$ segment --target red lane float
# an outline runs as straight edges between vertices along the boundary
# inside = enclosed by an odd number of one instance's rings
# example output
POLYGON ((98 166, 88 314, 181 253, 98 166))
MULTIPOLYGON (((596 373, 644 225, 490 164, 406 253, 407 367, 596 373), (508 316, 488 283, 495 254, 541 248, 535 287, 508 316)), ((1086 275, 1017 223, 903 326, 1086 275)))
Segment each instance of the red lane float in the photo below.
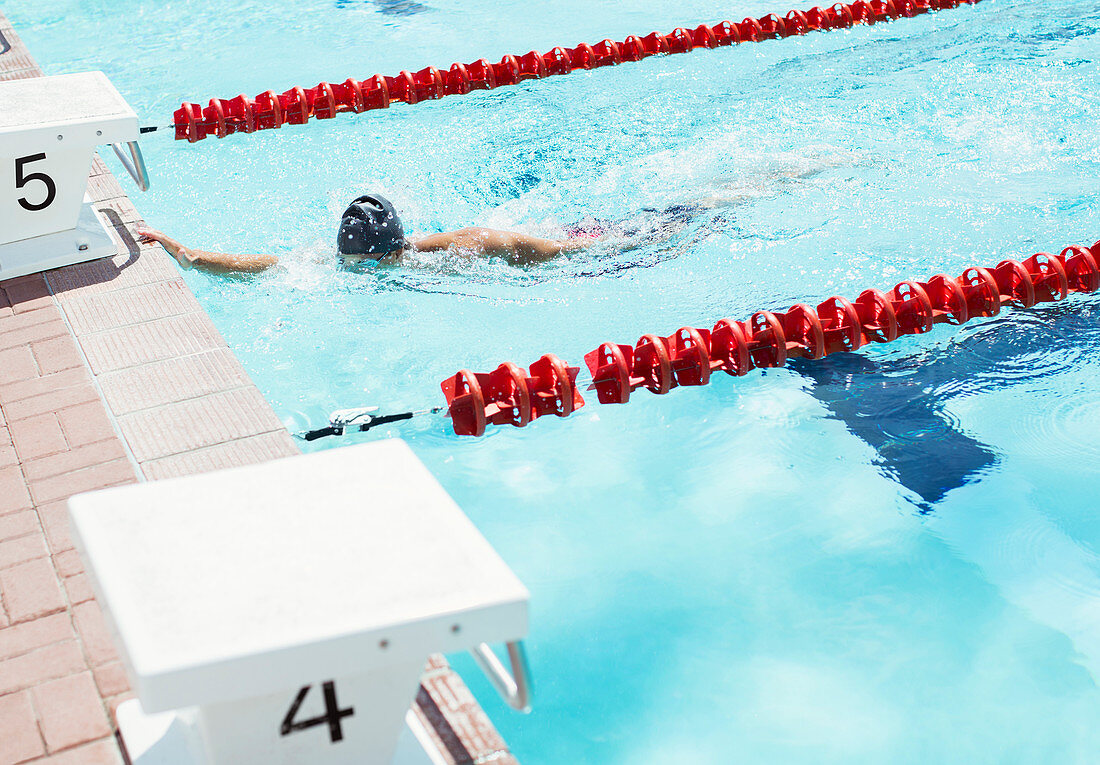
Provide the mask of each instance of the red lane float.
POLYGON ((482 436, 488 424, 510 424, 521 428, 539 416, 550 415, 565 417, 584 405, 584 400, 575 385, 580 369, 569 366, 552 354, 547 354, 531 365, 528 373, 511 362, 505 362, 491 373, 475 373, 464 369, 440 384, 447 401, 455 432, 460 435, 482 436))
MULTIPOLYGON (((600 404, 627 404, 632 393, 642 387, 660 396, 677 387, 707 385, 714 371, 741 377, 754 368, 782 367, 791 358, 819 359, 831 353, 854 351, 870 343, 886 343, 904 335, 928 333, 937 324, 960 324, 974 318, 996 316, 1006 304, 1025 307, 1064 299, 1070 292, 1096 292, 1100 287, 1100 240, 1090 248, 1072 245, 1057 255, 1039 253, 1022 262, 1007 259, 991 269, 973 266, 956 279, 940 273, 924 282, 903 281, 888 292, 868 288, 853 302, 835 295, 813 308, 799 303, 784 313, 758 311, 748 321, 720 320, 710 329, 683 327, 669 337, 646 333, 633 346, 606 342, 584 356, 600 404)), ((526 371, 508 362, 489 373, 474 373, 464 369, 441 384, 457 435, 482 435, 488 423, 522 427, 542 415, 567 416, 585 404, 575 384, 579 370, 548 353, 526 371)))
POLYGON ((231 134, 278 128, 285 124, 304 124, 311 118, 330 119, 341 113, 386 108, 393 102, 412 104, 483 89, 493 89, 532 79, 640 60, 651 55, 689 52, 697 48, 709 48, 802 35, 812 31, 850 28, 857 23, 870 24, 978 2, 971 0, 859 0, 851 4, 837 3, 827 8, 815 6, 806 11, 792 10, 784 18, 772 13, 759 19, 749 17, 737 24, 725 20, 712 27, 704 24, 690 30, 680 27, 665 35, 655 32, 643 37, 629 36, 622 43, 606 39, 594 45, 583 43, 573 48, 557 47, 542 55, 534 50, 522 55, 505 55, 498 64, 481 59, 469 64, 456 63, 446 70, 428 67, 414 73, 402 71, 395 77, 376 75, 363 82, 350 78, 340 84, 322 82, 310 89, 296 87, 278 95, 269 90, 250 100, 243 94, 231 99, 211 99, 208 106, 186 102, 172 115, 176 139, 195 142, 211 135, 221 138, 231 134))

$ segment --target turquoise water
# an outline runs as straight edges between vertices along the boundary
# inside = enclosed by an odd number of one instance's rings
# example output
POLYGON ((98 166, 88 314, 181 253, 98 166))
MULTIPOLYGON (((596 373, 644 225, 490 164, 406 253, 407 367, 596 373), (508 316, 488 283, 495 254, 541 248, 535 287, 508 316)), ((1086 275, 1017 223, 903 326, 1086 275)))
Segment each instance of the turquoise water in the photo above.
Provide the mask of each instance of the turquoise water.
MULTIPOLYGON (((246 281, 188 272, 184 276, 276 410, 293 429, 324 422, 330 409, 370 403, 391 411, 439 402, 438 382, 463 366, 487 371, 506 359, 526 364, 551 351, 577 363, 597 343, 659 332, 860 290, 1099 239, 1100 12, 1088 1, 986 0, 979 5, 870 28, 662 58, 409 107, 189 145, 158 134, 142 140, 155 190, 136 200, 148 221, 196 248, 277 252, 285 267, 246 281), (370 188, 391 196, 414 234, 477 223, 550 235, 583 216, 620 217, 675 203, 736 198, 736 207, 701 215, 670 241, 619 254, 607 247, 534 269, 444 259, 364 276, 336 271, 331 254, 336 221, 347 200, 370 188)), ((805 762, 1095 762, 1100 664, 1100 524, 1092 513, 1100 462, 1100 299, 1073 295, 1069 300, 806 365, 654 396, 641 392, 624 408, 590 404, 575 416, 459 440, 439 418, 307 446, 310 450, 399 435, 407 440, 531 590, 536 709, 529 717, 508 712, 466 661, 458 665, 522 763, 805 762)), ((214 3, 6 2, 4 8, 48 73, 103 68, 149 124, 165 124, 178 103, 463 61, 789 9, 788 4, 759 0, 729 10, 703 3, 358 2, 214 3)))

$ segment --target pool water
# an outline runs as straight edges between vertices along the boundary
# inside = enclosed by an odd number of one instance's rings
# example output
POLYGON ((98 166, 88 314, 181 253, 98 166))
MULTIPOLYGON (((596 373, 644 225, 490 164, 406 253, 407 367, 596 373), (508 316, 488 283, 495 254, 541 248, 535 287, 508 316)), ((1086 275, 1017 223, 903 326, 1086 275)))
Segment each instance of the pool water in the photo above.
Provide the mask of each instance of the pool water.
MULTIPOLYGON (((985 0, 978 5, 856 30, 666 57, 460 97, 190 145, 157 133, 142 140, 155 188, 137 200, 147 221, 196 248, 276 252, 284 266, 257 278, 231 279, 190 271, 184 276, 263 392, 292 429, 325 424, 329 410, 370 403, 391 411, 440 403, 439 381, 463 367, 487 371, 506 359, 527 365, 548 351, 576 363, 602 341, 634 342, 639 336, 861 291, 1100 239, 1100 10, 1085 0, 985 0), (369 189, 391 197, 412 234, 477 224, 551 235, 583 217, 622 218, 675 204, 730 202, 698 216, 670 239, 620 253, 610 244, 534 269, 443 257, 363 275, 337 271, 333 257, 336 220, 349 199, 369 189)), ((589 405, 568 420, 542 419, 525 429, 495 428, 483 439, 456 438, 441 416, 303 446, 311 450, 400 435, 409 443, 532 591, 531 655, 538 694, 530 717, 509 712, 466 660, 455 661, 522 763, 1094 762, 1100 747, 1100 561, 1095 489, 1100 476, 1100 298, 1080 296, 873 348, 656 397, 641 391, 624 407, 589 405)), ((523 52, 790 9, 787 3, 755 0, 726 11, 704 2, 328 1, 182 3, 7 0, 4 9, 49 74, 103 68, 149 124, 167 124, 179 101, 226 97, 523 52)))

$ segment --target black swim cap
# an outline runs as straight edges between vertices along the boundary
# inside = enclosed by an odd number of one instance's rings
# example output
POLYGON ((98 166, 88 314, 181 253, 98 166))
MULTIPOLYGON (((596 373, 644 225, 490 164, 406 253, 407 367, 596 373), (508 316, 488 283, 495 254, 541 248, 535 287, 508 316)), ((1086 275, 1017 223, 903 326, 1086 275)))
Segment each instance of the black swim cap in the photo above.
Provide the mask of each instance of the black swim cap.
POLYGON ((405 242, 403 227, 394 207, 389 201, 378 195, 364 195, 355 199, 343 213, 338 236, 337 248, 341 255, 367 255, 378 259, 390 252, 404 248, 405 242))

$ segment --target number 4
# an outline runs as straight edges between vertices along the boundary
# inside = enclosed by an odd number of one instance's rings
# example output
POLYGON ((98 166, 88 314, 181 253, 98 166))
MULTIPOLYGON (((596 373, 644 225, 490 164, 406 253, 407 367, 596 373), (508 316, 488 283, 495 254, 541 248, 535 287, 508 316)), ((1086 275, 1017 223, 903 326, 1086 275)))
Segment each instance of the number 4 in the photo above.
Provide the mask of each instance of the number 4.
POLYGON ((334 681, 327 681, 322 684, 325 706, 325 711, 323 715, 305 720, 298 721, 294 720, 302 704, 312 685, 308 685, 301 688, 281 724, 280 735, 286 736, 292 733, 327 723, 329 728, 330 742, 335 743, 343 739, 341 720, 354 714, 354 708, 340 709, 336 699, 334 681))

